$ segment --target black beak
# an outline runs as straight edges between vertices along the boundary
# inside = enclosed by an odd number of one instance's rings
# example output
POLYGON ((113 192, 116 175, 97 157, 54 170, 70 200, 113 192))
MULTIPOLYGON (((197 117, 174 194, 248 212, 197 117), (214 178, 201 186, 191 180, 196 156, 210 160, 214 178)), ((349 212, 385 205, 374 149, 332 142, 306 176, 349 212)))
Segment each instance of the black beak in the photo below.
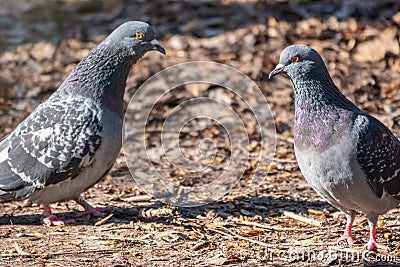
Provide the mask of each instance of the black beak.
POLYGON ((285 66, 286 65, 280 64, 278 64, 273 71, 271 71, 269 75, 269 79, 270 79, 274 76, 278 74, 284 70, 285 66))
POLYGON ((153 45, 152 49, 153 47, 153 50, 157 51, 165 55, 166 55, 166 51, 165 50, 161 45, 156 39, 153 39, 151 42, 152 46, 153 45))

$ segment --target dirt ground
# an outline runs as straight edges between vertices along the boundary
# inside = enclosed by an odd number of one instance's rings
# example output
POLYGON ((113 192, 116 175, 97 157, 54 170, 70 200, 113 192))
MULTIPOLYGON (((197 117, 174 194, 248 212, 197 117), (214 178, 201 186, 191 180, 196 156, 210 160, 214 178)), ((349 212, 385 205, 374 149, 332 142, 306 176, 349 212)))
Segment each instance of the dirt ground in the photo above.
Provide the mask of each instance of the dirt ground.
MULTIPOLYGON (((300 266, 400 266, 400 209, 394 209, 380 218, 377 240, 390 247, 391 251, 366 252, 362 245, 368 241, 368 223, 363 215, 356 217, 354 232, 361 243, 350 246, 328 242, 344 231, 345 219, 340 212, 322 200, 307 184, 300 172, 293 151, 293 92, 289 79, 281 75, 268 82, 267 76, 277 63, 282 48, 295 43, 309 44, 321 53, 335 82, 345 95, 360 107, 381 120, 400 138, 400 35, 400 2, 393 0, 310 1, 306 0, 286 1, 163 1, 125 1, 121 0, 99 1, 46 1, 0 0, 0 138, 7 135, 42 101, 52 93, 80 60, 120 23, 127 20, 146 20, 155 27, 159 40, 167 51, 167 57, 150 52, 134 68, 129 76, 125 98, 127 105, 139 86, 151 76, 161 70, 179 63, 202 60, 224 63, 248 75, 258 85, 269 104, 276 126, 274 161, 265 164, 258 162, 258 156, 264 149, 250 109, 235 94, 217 86, 183 86, 172 91, 157 103, 149 118, 146 141, 151 152, 161 144, 160 134, 165 116, 183 102, 194 97, 217 97, 225 100, 244 121, 249 143, 244 149, 250 156, 243 169, 244 175, 227 194, 214 202, 196 207, 178 207, 164 203, 147 195, 130 176, 122 151, 112 171, 105 179, 82 195, 88 202, 97 206, 114 205, 117 209, 104 218, 77 216, 81 208, 73 202, 52 204, 53 211, 61 218, 76 218, 77 224, 49 228, 40 222, 41 207, 28 201, 3 202, 0 206, 0 266, 300 266), (249 183, 255 172, 265 178, 256 191, 249 191, 249 183)), ((206 120, 187 123, 182 139, 188 154, 196 150, 200 139, 208 138, 218 144, 216 165, 203 162, 209 169, 199 173, 185 172, 155 152, 150 153, 155 166, 172 183, 189 186, 205 184, 219 176, 231 154, 227 135, 220 126, 206 120)), ((143 158, 144 152, 137 149, 137 155, 130 155, 130 159, 143 158)), ((268 117, 258 123, 264 125, 268 117)))

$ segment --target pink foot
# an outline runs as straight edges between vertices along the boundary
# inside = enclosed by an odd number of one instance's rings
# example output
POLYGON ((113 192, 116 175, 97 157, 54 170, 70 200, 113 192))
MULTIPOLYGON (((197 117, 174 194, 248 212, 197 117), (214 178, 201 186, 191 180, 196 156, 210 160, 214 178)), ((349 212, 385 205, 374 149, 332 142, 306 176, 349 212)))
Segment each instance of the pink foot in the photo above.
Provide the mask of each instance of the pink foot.
POLYGON ((345 230, 345 231, 342 236, 336 239, 332 239, 328 241, 333 242, 335 242, 339 244, 345 243, 349 244, 353 244, 359 240, 353 236, 351 232, 352 231, 352 227, 355 217, 355 211, 351 211, 347 214, 346 212, 347 224, 345 230))
POLYGON ((70 224, 74 224, 75 222, 75 220, 71 219, 65 219, 67 220, 60 219, 54 215, 52 214, 51 209, 49 204, 43 204, 43 208, 44 210, 42 214, 41 219, 42 223, 43 223, 48 226, 53 226, 70 224))
POLYGON ((370 250, 371 251, 375 249, 375 248, 384 250, 389 251, 390 251, 389 247, 379 244, 376 240, 376 223, 371 223, 373 222, 369 221, 370 231, 370 237, 368 242, 366 245, 366 249, 370 250))
POLYGON ((371 251, 375 249, 375 248, 384 250, 389 251, 390 251, 389 247, 386 246, 379 243, 375 240, 369 240, 367 244, 366 245, 366 249, 371 251))
POLYGON ((112 212, 117 208, 112 206, 100 207, 93 207, 88 203, 80 197, 79 198, 75 200, 78 204, 84 207, 85 211, 81 212, 78 213, 77 216, 92 215, 96 216, 97 217, 103 217, 107 214, 104 213, 108 211, 112 212))

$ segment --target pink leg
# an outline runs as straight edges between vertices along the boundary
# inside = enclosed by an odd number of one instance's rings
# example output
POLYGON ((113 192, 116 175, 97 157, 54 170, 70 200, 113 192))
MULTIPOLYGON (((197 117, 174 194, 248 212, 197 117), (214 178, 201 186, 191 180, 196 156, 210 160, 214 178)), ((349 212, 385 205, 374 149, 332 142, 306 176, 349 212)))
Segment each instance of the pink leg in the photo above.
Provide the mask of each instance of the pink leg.
POLYGON ((349 215, 347 214, 346 213, 347 222, 346 226, 345 231, 342 236, 336 239, 329 240, 329 241, 338 243, 341 242, 345 242, 349 244, 353 244, 359 240, 353 236, 351 232, 352 231, 352 227, 355 217, 356 214, 355 211, 351 211, 349 215))
POLYGON ((75 201, 85 209, 85 211, 81 212, 79 212, 77 216, 83 216, 89 214, 99 217, 102 217, 106 215, 104 212, 109 211, 113 212, 116 208, 112 206, 100 207, 93 207, 79 196, 75 201))
POLYGON ((380 244, 376 241, 376 224, 369 221, 370 231, 370 237, 368 243, 366 244, 366 248, 371 251, 377 248, 385 250, 390 251, 388 247, 380 244))
POLYGON ((71 224, 75 223, 75 220, 71 219, 67 220, 63 220, 58 218, 54 215, 52 214, 51 209, 49 204, 43 204, 43 212, 41 217, 41 221, 45 224, 49 226, 55 226, 60 225, 71 224))

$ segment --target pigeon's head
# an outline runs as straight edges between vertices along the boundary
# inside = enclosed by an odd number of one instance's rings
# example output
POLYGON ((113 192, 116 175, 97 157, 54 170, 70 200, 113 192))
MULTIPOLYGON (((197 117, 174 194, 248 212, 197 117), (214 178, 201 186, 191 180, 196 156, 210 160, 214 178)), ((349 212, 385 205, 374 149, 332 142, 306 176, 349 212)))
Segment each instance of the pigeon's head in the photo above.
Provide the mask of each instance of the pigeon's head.
POLYGON ((308 46, 304 45, 292 45, 285 48, 281 53, 279 63, 275 68, 269 75, 270 80, 274 76, 282 72, 288 74, 291 79, 294 80, 305 78, 309 78, 315 75, 319 76, 319 74, 327 72, 326 67, 320 55, 312 48, 308 46))
POLYGON ((141 57, 147 52, 153 50, 166 54, 165 50, 155 38, 155 33, 153 27, 148 24, 144 22, 138 21, 130 21, 122 24, 116 29, 103 41, 103 45, 112 46, 124 49, 126 51, 132 56, 137 57, 141 57))

